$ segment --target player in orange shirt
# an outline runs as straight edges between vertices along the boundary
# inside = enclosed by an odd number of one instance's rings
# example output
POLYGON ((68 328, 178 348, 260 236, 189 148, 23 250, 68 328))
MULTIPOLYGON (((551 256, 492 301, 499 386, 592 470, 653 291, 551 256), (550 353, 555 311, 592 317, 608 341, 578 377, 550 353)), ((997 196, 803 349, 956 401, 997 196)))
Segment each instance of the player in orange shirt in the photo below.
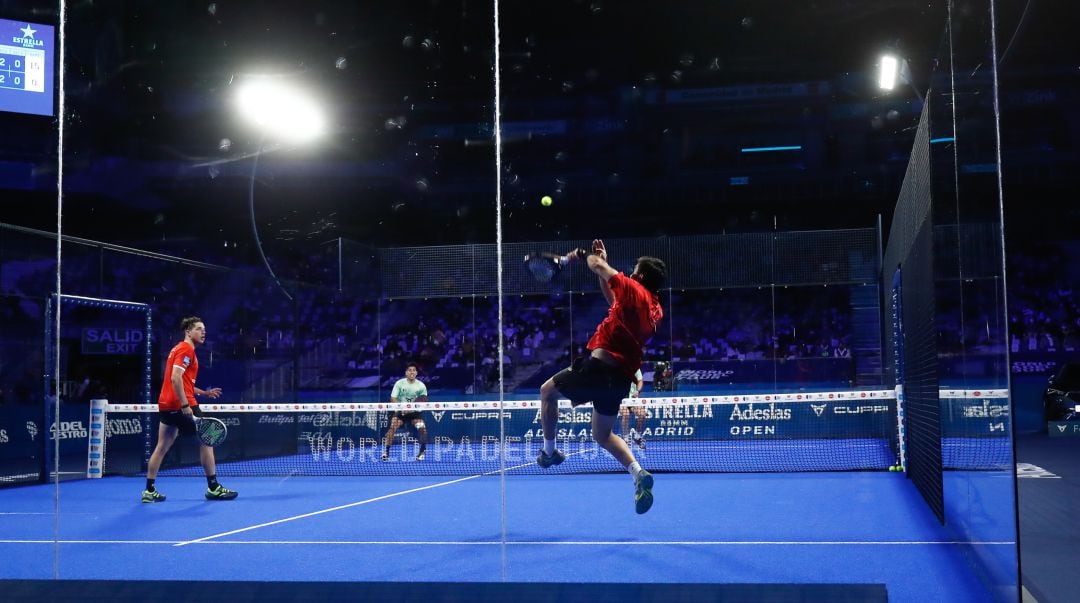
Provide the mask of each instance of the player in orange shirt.
MULTIPOLYGON (((220 397, 221 388, 200 389, 195 386, 199 365, 194 348, 206 341, 206 328, 201 319, 193 316, 183 319, 181 325, 185 339, 172 348, 165 366, 165 373, 159 399, 159 431, 157 445, 148 462, 146 488, 142 494, 142 503, 164 502, 166 497, 156 490, 155 481, 163 459, 179 435, 196 435, 195 417, 202 415, 195 396, 203 396, 213 399, 220 397)), ((216 468, 213 448, 200 442, 200 460, 205 472, 208 486, 205 497, 210 500, 234 500, 238 493, 219 484, 216 478, 216 468)))

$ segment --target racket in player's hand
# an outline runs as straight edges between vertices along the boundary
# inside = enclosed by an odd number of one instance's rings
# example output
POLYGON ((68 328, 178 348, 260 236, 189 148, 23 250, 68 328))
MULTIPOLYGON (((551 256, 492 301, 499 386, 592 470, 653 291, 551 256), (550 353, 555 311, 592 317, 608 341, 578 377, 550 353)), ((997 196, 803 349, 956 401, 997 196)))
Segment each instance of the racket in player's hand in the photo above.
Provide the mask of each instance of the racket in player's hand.
POLYGON ((535 252, 526 255, 524 262, 526 267, 533 275, 536 280, 542 282, 548 282, 575 258, 583 258, 587 254, 586 250, 579 248, 565 255, 560 255, 550 252, 535 252))
POLYGON ((211 447, 215 447, 221 444, 226 440, 228 432, 227 427, 224 422, 219 419, 212 417, 194 417, 197 436, 202 443, 211 447))

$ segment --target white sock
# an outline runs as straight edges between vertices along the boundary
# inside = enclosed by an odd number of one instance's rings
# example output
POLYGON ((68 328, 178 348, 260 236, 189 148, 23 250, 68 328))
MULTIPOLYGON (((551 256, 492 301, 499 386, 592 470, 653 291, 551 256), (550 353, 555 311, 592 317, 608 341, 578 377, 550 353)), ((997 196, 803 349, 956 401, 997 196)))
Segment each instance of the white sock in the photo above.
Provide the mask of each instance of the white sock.
POLYGON ((556 441, 553 439, 545 439, 544 442, 543 452, 549 456, 554 453, 555 449, 555 445, 556 441))
POLYGON ((639 473, 643 470, 638 461, 633 461, 627 468, 628 472, 636 479, 639 473))

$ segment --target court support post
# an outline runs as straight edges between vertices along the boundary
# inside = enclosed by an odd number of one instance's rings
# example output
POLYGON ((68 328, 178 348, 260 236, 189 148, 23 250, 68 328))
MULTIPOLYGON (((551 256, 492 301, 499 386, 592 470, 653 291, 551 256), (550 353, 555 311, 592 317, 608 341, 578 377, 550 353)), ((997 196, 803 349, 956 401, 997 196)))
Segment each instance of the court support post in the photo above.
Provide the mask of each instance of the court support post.
POLYGON ((40 483, 47 483, 55 454, 54 447, 49 447, 51 428, 55 421, 55 403, 50 404, 58 394, 59 383, 54 383, 55 377, 55 356, 57 349, 55 345, 54 312, 59 312, 57 297, 54 293, 46 302, 44 336, 43 400, 41 417, 42 436, 38 441, 38 464, 39 474, 38 479, 40 483))
POLYGON ((87 478, 102 478, 104 457, 106 452, 107 430, 106 426, 107 422, 106 415, 108 400, 104 399, 92 399, 91 403, 89 423, 88 446, 87 478))

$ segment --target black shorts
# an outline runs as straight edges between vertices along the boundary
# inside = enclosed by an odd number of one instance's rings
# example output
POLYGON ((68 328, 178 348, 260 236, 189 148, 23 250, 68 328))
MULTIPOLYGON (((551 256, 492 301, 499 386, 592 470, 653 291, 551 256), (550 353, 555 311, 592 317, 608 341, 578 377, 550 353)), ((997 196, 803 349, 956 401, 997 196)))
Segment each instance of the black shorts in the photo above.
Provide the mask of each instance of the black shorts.
POLYGON ((418 420, 422 421, 422 414, 418 411, 408 411, 404 412, 400 411, 396 411, 391 414, 391 419, 398 418, 405 424, 410 424, 414 421, 418 420))
MULTIPOLYGON (((194 420, 179 410, 175 411, 159 412, 158 417, 160 423, 176 427, 182 436, 195 436, 196 430, 194 420)), ((192 415, 200 417, 203 415, 200 406, 192 406, 192 415)))
POLYGON ((576 406, 585 403, 592 402, 594 410, 599 414, 609 416, 617 415, 622 399, 628 396, 632 380, 618 367, 610 365, 590 356, 576 361, 573 366, 558 372, 552 379, 559 392, 571 400, 572 405, 576 406))

